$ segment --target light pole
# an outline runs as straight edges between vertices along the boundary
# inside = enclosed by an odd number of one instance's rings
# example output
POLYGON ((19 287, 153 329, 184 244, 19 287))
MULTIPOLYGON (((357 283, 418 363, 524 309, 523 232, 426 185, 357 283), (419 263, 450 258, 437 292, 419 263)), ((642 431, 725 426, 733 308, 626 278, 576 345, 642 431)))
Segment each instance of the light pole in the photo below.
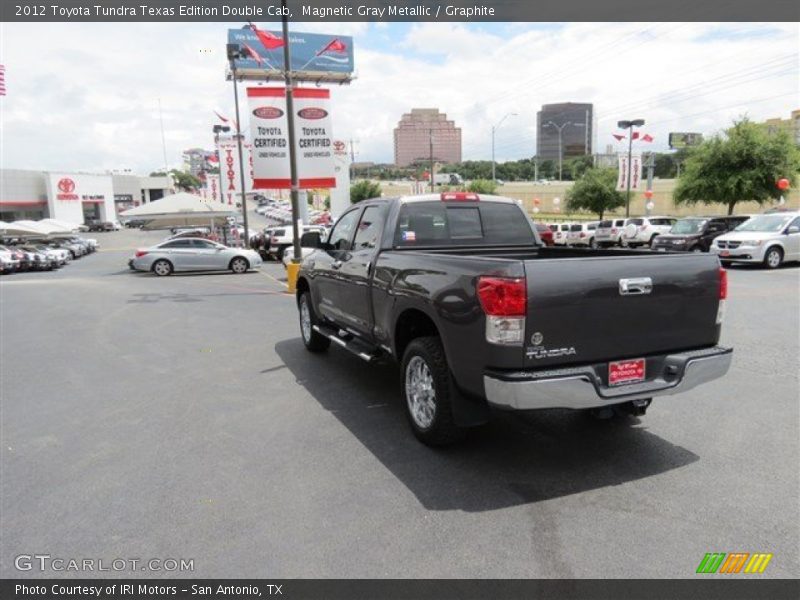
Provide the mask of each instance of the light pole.
POLYGON ((495 150, 495 136, 496 130, 500 127, 504 120, 510 116, 518 116, 517 113, 507 113, 497 124, 492 126, 491 136, 492 138, 492 181, 496 183, 496 173, 495 150))
POLYGON ((562 135, 563 129, 570 125, 578 127, 584 127, 584 123, 575 123, 568 121, 560 125, 558 125, 551 121, 550 121, 545 124, 545 127, 550 126, 554 127, 558 131, 559 163, 559 181, 563 180, 562 179, 563 154, 562 141, 562 135))
POLYGON ((618 127, 621 129, 630 129, 628 137, 629 141, 627 168, 626 197, 626 218, 630 216, 630 199, 632 151, 633 131, 634 127, 642 127, 645 123, 645 119, 636 119, 634 120, 624 120, 618 121, 618 127))
POLYGON ((228 44, 227 48, 232 76, 232 80, 234 92, 236 119, 236 135, 238 143, 238 152, 240 176, 241 193, 241 197, 244 231, 243 240, 245 248, 249 248, 250 244, 249 227, 248 220, 246 199, 245 176, 243 160, 243 155, 241 125, 239 107, 236 62, 237 59, 242 57, 241 47, 235 44, 228 44))
POLYGON ((230 131, 230 126, 217 125, 213 126, 214 139, 215 147, 215 153, 217 161, 218 170, 220 166, 219 141, 220 133, 225 133, 230 131))

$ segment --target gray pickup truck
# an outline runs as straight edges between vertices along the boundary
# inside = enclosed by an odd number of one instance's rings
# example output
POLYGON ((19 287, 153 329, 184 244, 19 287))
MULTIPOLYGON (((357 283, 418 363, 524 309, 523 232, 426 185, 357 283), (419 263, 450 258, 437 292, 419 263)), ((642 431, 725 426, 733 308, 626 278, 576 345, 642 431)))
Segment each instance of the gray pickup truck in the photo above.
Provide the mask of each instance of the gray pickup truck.
POLYGON ((458 440, 466 428, 487 422, 492 409, 523 410, 554 408, 591 409, 598 414, 643 414, 653 397, 681 393, 726 374, 733 350, 718 346, 727 286, 726 274, 715 256, 703 254, 654 253, 648 250, 550 248, 543 245, 527 215, 514 200, 499 197, 450 192, 443 194, 368 200, 353 206, 339 218, 325 242, 316 234, 305 234, 302 245, 317 248, 304 259, 296 285, 302 339, 309 352, 322 352, 333 342, 366 361, 387 359, 399 362, 402 370, 401 387, 412 431, 423 443, 440 446, 458 440))

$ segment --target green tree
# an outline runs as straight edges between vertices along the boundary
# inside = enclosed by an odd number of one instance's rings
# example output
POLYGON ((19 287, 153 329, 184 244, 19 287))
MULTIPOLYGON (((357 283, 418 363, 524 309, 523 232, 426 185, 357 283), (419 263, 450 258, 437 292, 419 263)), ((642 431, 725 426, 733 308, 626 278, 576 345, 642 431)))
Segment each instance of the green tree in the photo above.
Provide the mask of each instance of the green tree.
POLYGON ((589 168, 583 175, 566 193, 566 199, 567 209, 571 211, 585 210, 597 214, 602 221, 605 212, 625 206, 625 195, 616 190, 617 175, 614 169, 589 168))
POLYGON ((800 153, 786 132, 780 132, 770 135, 764 129, 745 118, 735 123, 725 134, 712 137, 690 151, 687 157, 673 196, 676 204, 723 204, 727 206, 728 214, 732 214, 737 202, 755 201, 760 205, 778 199, 782 192, 775 186, 778 179, 786 177, 793 184, 800 169, 800 153))
POLYGON ((356 203, 367 199, 376 198, 381 196, 381 188, 379 184, 368 180, 363 180, 351 185, 350 194, 351 203, 356 203))
POLYGON ((579 156, 563 160, 562 170, 563 174, 562 178, 565 180, 577 180, 589 169, 593 167, 593 156, 579 156))
POLYGON ((189 191, 199 189, 202 185, 200 180, 189 172, 171 169, 170 174, 175 182, 177 188, 184 191, 189 191))
POLYGON ((476 179, 471 182, 468 187, 466 191, 482 194, 494 194, 496 190, 497 186, 495 182, 491 180, 487 179, 476 179))

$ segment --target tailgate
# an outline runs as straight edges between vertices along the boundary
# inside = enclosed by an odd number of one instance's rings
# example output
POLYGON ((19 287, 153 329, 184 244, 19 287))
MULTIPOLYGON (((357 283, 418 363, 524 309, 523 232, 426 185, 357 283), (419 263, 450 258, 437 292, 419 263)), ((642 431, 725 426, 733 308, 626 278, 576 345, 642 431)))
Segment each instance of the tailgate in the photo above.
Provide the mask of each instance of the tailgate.
POLYGON ((524 365, 530 368, 641 357, 654 354, 713 345, 719 340, 719 329, 716 320, 719 298, 719 265, 715 256, 694 254, 690 255, 637 255, 614 257, 525 260, 528 292, 524 365), (651 283, 650 292, 646 292, 648 278, 651 283))

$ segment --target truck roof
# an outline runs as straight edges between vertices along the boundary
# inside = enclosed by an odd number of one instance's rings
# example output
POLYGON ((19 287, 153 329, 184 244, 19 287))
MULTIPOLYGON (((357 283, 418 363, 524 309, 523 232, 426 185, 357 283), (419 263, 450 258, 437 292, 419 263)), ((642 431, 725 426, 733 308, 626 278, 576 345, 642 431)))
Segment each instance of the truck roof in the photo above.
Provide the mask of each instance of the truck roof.
MULTIPOLYGON (((442 201, 442 195, 449 193, 458 193, 456 192, 444 192, 442 193, 432 193, 413 195, 407 195, 390 198, 386 200, 397 200, 402 203, 408 203, 428 201, 442 201)), ((459 200, 456 202, 485 201, 498 202, 510 204, 519 204, 522 202, 510 198, 496 195, 482 194, 474 194, 478 200, 459 200)))

